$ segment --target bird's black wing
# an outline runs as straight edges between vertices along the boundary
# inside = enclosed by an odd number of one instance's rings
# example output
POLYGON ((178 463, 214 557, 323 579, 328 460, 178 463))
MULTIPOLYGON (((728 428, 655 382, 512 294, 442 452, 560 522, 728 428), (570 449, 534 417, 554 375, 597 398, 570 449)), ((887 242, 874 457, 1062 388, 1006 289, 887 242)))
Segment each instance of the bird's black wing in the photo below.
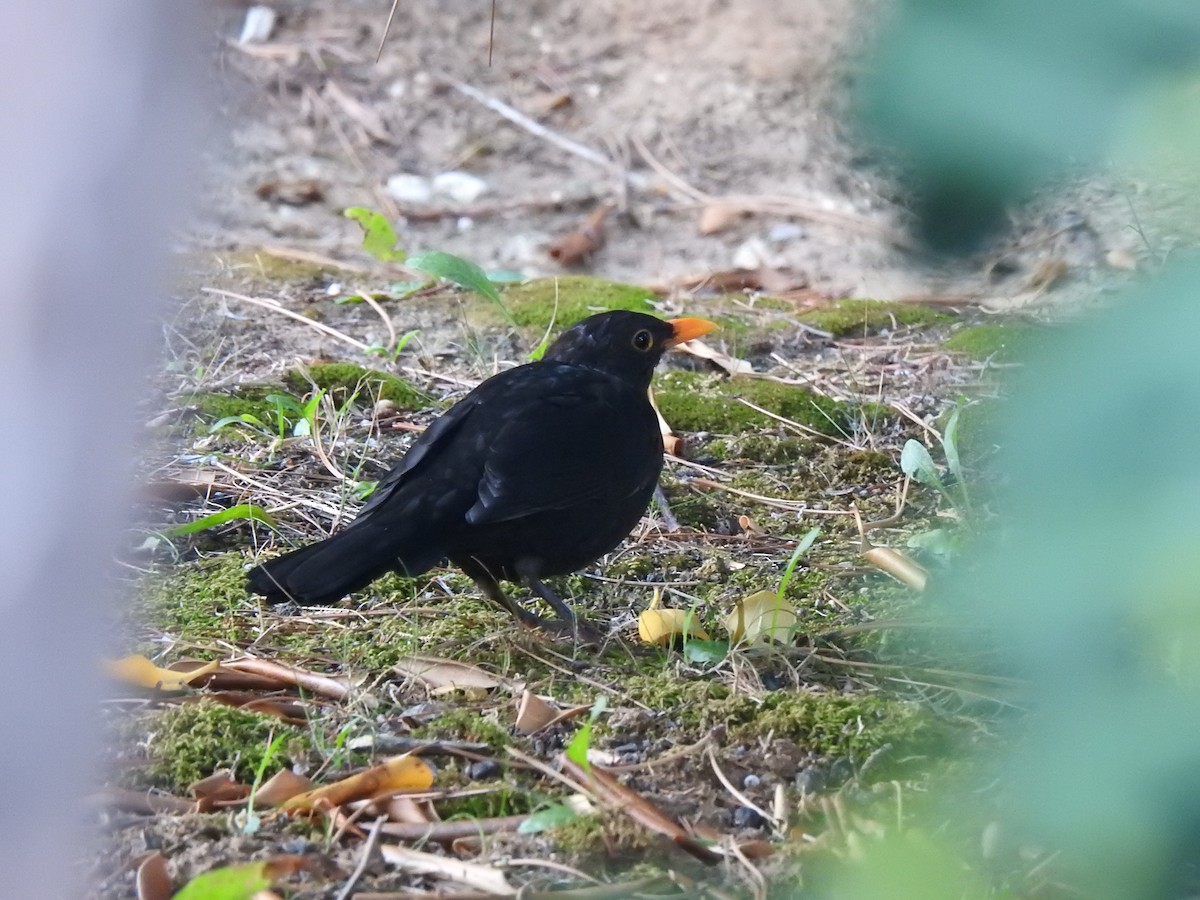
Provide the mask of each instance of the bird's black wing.
POLYGON ((436 466, 439 458, 451 445, 459 431, 477 409, 481 400, 486 403, 488 395, 494 393, 504 377, 520 370, 509 370, 482 383, 429 426, 414 443, 402 459, 379 482, 366 503, 357 514, 359 518, 384 505, 406 482, 418 469, 436 466))
POLYGON ((515 392, 504 419, 490 439, 476 503, 467 511, 467 522, 477 525, 509 521, 548 510, 568 508, 595 499, 636 494, 656 482, 662 459, 661 435, 647 399, 614 378, 578 367, 547 363, 541 370, 537 391, 515 392))

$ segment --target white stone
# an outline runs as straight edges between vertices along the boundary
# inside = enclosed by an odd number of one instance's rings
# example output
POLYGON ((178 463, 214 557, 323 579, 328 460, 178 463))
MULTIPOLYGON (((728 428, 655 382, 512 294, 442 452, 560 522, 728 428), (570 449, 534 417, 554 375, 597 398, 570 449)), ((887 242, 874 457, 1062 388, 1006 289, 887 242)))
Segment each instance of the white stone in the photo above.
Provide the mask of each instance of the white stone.
POLYGON ((483 179, 468 173, 456 170, 438 174, 433 180, 433 189, 435 193, 449 198, 458 203, 465 204, 473 202, 488 189, 488 185, 483 179))
POLYGON ((391 198, 400 202, 417 203, 427 203, 432 199, 433 189, 428 178, 408 173, 399 173, 388 178, 385 188, 386 192, 391 198))

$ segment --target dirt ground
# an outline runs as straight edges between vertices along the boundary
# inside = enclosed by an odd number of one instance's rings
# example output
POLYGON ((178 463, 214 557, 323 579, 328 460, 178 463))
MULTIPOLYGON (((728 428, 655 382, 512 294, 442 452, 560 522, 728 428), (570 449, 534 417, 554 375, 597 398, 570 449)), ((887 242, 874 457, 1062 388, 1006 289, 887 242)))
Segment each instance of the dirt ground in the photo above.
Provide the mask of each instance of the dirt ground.
MULTIPOLYGON (((934 447, 959 396, 988 401, 1001 391, 1007 339, 960 340, 991 312, 1072 307, 1130 276, 1154 245, 1137 221, 1142 188, 1126 180, 1088 176, 1013 212, 1013 229, 971 259, 933 265, 910 246, 902 187, 849 119, 851 88, 887 2, 676 0, 497 4, 493 41, 487 3, 401 4, 378 63, 386 3, 278 2, 278 21, 265 42, 238 43, 246 6, 228 1, 213 8, 213 82, 220 114, 197 186, 202 201, 182 240, 180 309, 165 332, 164 364, 145 414, 154 440, 143 468, 152 498, 129 548, 131 612, 118 626, 121 643, 164 664, 247 654, 347 680, 354 690, 337 698, 271 683, 252 702, 211 686, 235 711, 185 696, 136 695, 108 709, 114 778, 100 821, 106 850, 89 867, 97 898, 133 897, 137 866, 158 851, 176 884, 212 867, 294 853, 307 861, 286 896, 336 898, 354 870, 360 896, 478 896, 521 888, 570 896, 766 896, 765 880, 797 885, 806 850, 836 863, 922 805, 940 751, 985 739, 991 717, 1010 709, 995 663, 963 655, 961 677, 945 671, 949 640, 907 626, 922 613, 917 596, 862 560, 856 518, 879 524, 880 542, 900 547, 952 517, 934 491, 905 486, 899 452, 909 437, 934 447), (244 593, 247 562, 329 532, 354 509, 353 483, 379 477, 419 429, 478 380, 523 358, 549 320, 530 294, 506 293, 512 311, 530 316, 513 329, 484 301, 443 286, 389 299, 403 272, 370 259, 345 207, 371 207, 393 220, 404 250, 454 252, 510 279, 582 274, 652 288, 657 310, 717 317, 725 330, 711 345, 754 369, 739 380, 700 358, 671 359, 658 380, 662 411, 687 439, 686 460, 667 466, 664 497, 622 549, 567 583, 574 604, 613 638, 602 653, 518 633, 450 569, 376 586, 356 604, 327 611, 264 611, 244 593), (484 868, 453 877, 366 856, 363 833, 380 809, 360 810, 361 822, 267 820, 254 832, 234 806, 152 812, 136 795, 181 797, 192 780, 227 767, 240 784, 253 781, 271 734, 289 737, 263 770, 286 766, 323 784, 417 745, 438 765, 435 793, 413 821, 492 820, 546 810, 569 793, 549 775, 597 695, 609 698, 593 748, 628 788, 689 833, 685 840, 626 819, 628 797, 552 833, 499 833, 410 845, 484 868), (712 627, 747 593, 779 587, 790 554, 815 523, 823 541, 781 591, 796 602, 804 636, 787 647, 706 657, 638 646, 636 618, 657 588, 712 627), (349 362, 403 378, 400 398, 381 403, 384 381, 325 385, 323 451, 297 430, 298 412, 276 429, 262 405, 269 390, 308 398, 319 364, 349 362), (399 670, 414 653, 480 668, 499 681, 483 690, 448 692, 399 670), (245 501, 271 510, 275 532, 244 521, 166 542, 161 530, 245 501), (607 202, 604 242, 568 266, 548 252, 607 202), (515 728, 517 702, 526 689, 573 713, 531 736, 515 728), (694 838, 724 847, 717 867, 703 867, 679 847, 694 838), (907 301, 901 305, 837 307, 840 297, 907 301), (210 430, 216 420, 252 413, 260 422, 210 430), (580 890, 587 877, 618 883, 607 894, 580 890), (243 709, 248 702, 271 706, 270 727, 243 709), (362 290, 375 304, 333 302, 362 290), (398 337, 415 330, 413 347, 396 351, 398 337)), ((988 793, 951 848, 976 847, 1004 798, 988 793)), ((1034 854, 1008 861, 1026 874, 1051 856, 1034 854)), ((975 436, 970 458, 986 466, 988 439, 975 436)))
MULTIPOLYGON (((778 270, 825 294, 883 299, 968 296, 996 306, 1023 305, 1051 279, 1064 294, 1091 292, 1106 275, 1105 256, 1121 270, 1145 250, 1132 227, 1140 203, 1137 185, 1088 179, 1014 214, 1014 230, 967 262, 935 268, 908 247, 903 192, 882 170, 882 156, 856 132, 850 90, 889 4, 874 0, 838 4, 703 1, 498 4, 492 41, 488 3, 407 4, 400 8, 379 61, 374 61, 385 17, 374 3, 284 3, 270 42, 223 48, 218 81, 227 133, 213 149, 204 182, 205 214, 194 238, 213 250, 273 246, 357 259, 358 230, 339 215, 346 206, 369 206, 399 220, 401 244, 411 251, 436 249, 467 256, 487 268, 533 276, 564 271, 546 251, 605 201, 617 206, 607 223, 605 246, 582 263, 589 272, 619 281, 660 284, 737 268, 778 270), (459 171, 480 181, 413 200, 438 176, 459 171), (546 130, 536 135, 455 87, 461 84, 546 130), (560 148, 559 137, 596 154, 597 163, 560 148), (421 179, 396 194, 397 175, 421 179), (1064 263, 1072 278, 1057 277, 1064 263)), ((242 7, 227 3, 214 29, 225 40, 239 32, 242 7)))

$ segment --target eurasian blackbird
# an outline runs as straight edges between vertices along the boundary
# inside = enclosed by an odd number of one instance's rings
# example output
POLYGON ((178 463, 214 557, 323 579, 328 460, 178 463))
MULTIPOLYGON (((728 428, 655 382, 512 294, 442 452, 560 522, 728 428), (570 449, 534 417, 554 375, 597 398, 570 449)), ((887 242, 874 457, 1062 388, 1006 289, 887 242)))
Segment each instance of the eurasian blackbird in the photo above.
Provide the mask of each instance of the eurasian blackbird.
POLYGON ((257 566, 249 573, 248 588, 273 603, 293 600, 302 605, 330 604, 392 570, 414 577, 447 558, 469 575, 489 598, 526 623, 540 622, 501 590, 499 579, 522 583, 551 605, 565 622, 576 625, 571 609, 540 580, 582 569, 622 541, 642 516, 655 488, 663 462, 661 431, 647 394, 653 370, 667 349, 715 329, 714 323, 694 318, 663 320, 636 312, 612 311, 591 316, 563 333, 538 361, 501 372, 482 383, 434 422, 381 482, 352 523, 329 538, 257 566))

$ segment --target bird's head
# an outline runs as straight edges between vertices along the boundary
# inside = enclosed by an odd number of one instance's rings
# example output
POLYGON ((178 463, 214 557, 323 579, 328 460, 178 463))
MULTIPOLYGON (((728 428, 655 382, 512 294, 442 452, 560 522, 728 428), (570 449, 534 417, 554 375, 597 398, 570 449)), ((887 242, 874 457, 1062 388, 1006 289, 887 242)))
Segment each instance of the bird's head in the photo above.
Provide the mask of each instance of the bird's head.
POLYGON ((592 368, 614 376, 643 389, 649 386, 653 370, 666 351, 679 344, 715 330, 718 326, 707 320, 696 318, 664 320, 642 313, 620 310, 591 315, 563 333, 545 353, 544 359, 592 368))

